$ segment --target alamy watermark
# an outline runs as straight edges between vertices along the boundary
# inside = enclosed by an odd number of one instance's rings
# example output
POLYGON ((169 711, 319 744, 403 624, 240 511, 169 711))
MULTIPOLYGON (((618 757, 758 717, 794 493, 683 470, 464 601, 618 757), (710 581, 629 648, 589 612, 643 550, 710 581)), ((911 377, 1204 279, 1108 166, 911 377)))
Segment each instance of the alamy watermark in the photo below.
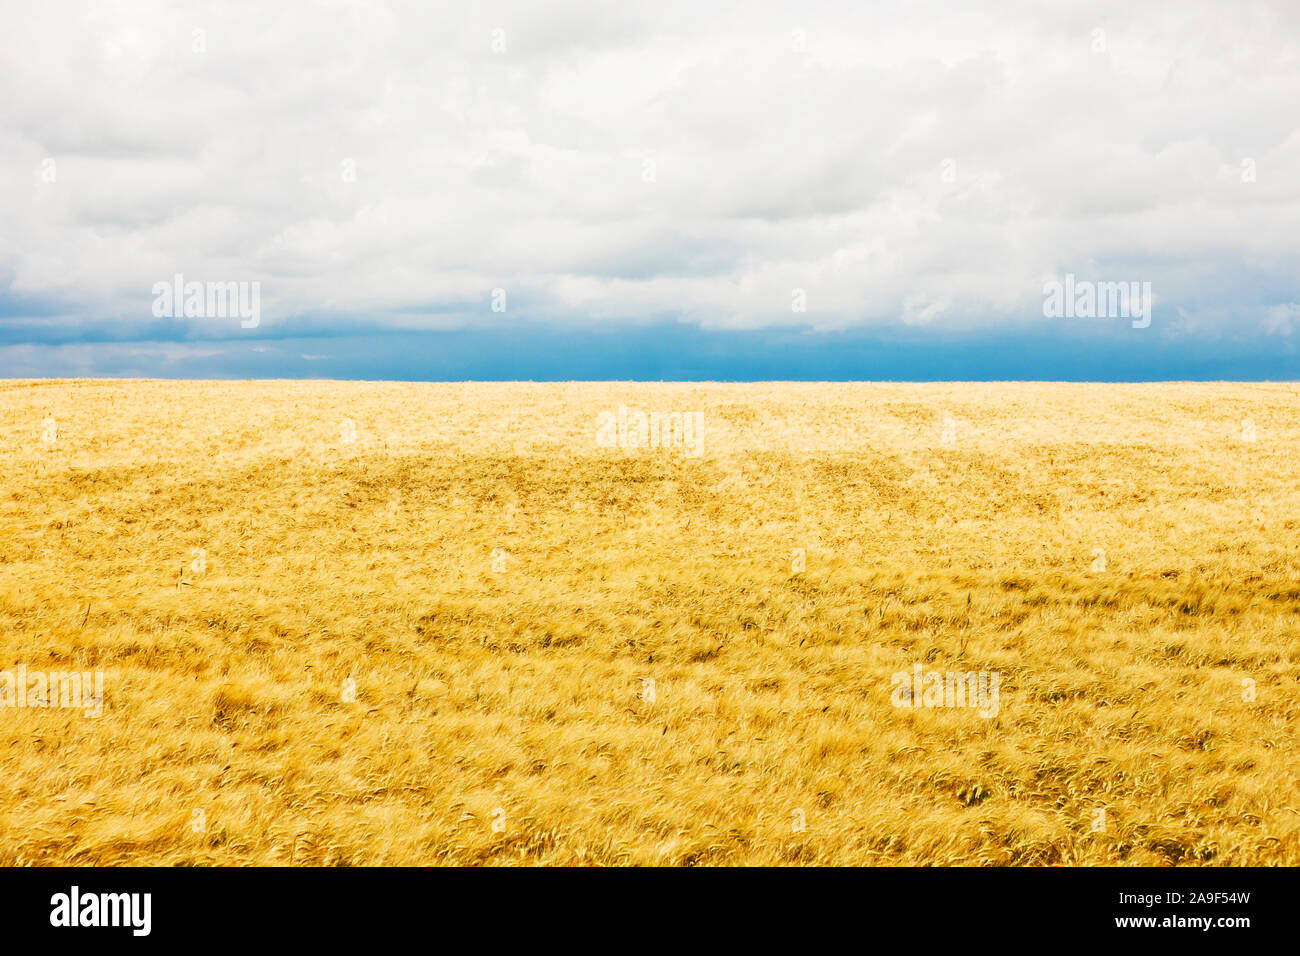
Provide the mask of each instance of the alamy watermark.
POLYGON ((13 671, 0 671, 0 707, 31 708, 46 708, 50 707, 82 709, 86 717, 97 718, 103 715, 104 675, 102 671, 86 672, 64 671, 29 671, 25 665, 20 665, 13 671))
POLYGON ((621 404, 616 411, 601 412, 597 417, 596 442, 599 447, 617 447, 626 449, 649 448, 684 448, 686 457, 695 458, 703 453, 703 412, 696 411, 664 413, 640 411, 621 404))
POLYGON ((976 708, 980 716, 986 718, 995 717, 999 711, 1000 672, 953 672, 925 671, 920 663, 915 663, 912 673, 896 672, 892 677, 893 689, 890 702, 896 707, 919 708, 976 708))
POLYGON ((154 284, 151 291, 155 297, 152 308, 153 316, 161 318, 241 318, 241 328, 256 328, 260 323, 260 281, 201 282, 195 281, 186 282, 182 274, 176 273, 171 282, 161 281, 154 284))
POLYGON ((1064 282, 1053 280, 1046 283, 1043 288, 1044 299, 1043 314, 1049 318, 1132 318, 1132 328, 1146 328, 1150 326, 1152 311, 1151 282, 1095 282, 1088 280, 1076 281, 1074 273, 1067 273, 1064 282))
POLYGON ((135 937, 149 936, 151 929, 151 893, 130 892, 114 893, 81 892, 78 885, 72 885, 68 893, 57 893, 50 897, 51 910, 49 921, 51 926, 58 928, 97 927, 129 927, 135 937))

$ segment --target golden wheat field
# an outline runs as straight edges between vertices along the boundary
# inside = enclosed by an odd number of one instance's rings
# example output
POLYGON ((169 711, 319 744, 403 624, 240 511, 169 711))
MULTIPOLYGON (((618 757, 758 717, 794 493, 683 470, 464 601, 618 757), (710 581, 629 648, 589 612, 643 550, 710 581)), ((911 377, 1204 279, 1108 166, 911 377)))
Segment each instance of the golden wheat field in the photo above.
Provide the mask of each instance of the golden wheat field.
POLYGON ((0 710, 0 864, 862 864, 875 865, 1300 864, 1300 419, 1296 384, 566 384, 85 381, 0 383, 0 669, 102 674, 102 714, 12 688, 0 710), (891 675, 918 671, 997 674, 996 714, 967 706, 899 706, 891 675), (598 441, 598 430, 617 409, 698 416, 697 446, 598 441))

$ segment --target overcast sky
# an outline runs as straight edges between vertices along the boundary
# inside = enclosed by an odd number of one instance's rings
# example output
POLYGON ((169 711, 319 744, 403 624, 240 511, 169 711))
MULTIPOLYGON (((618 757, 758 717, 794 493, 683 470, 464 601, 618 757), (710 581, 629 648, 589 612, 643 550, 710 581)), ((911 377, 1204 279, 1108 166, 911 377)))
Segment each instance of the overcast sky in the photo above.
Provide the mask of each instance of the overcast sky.
POLYGON ((1300 2, 1216 2, 683 2, 213 3, 3 2, 0 15, 0 373, 476 378, 781 377, 960 378, 1296 377, 1300 271, 1300 2), (1070 273, 1082 280, 1151 282, 1153 320, 1044 317, 1044 283, 1070 273), (249 329, 236 318, 156 316, 155 283, 259 282, 260 324, 249 329))

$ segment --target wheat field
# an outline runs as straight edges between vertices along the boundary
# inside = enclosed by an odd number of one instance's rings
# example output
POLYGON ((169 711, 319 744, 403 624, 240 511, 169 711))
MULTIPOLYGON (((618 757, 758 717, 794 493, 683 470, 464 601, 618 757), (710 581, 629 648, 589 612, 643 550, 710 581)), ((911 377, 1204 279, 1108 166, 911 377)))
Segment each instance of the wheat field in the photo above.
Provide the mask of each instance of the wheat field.
POLYGON ((1300 387, 1293 384, 799 384, 190 382, 65 380, 0 382, 0 670, 102 674, 101 714, 15 690, 0 708, 0 864, 1296 865, 1300 863, 1300 554, 1300 387), (921 672, 995 674, 997 707, 900 705, 892 675, 921 672), (700 422, 693 450, 666 426, 658 448, 597 440, 619 406, 700 422))

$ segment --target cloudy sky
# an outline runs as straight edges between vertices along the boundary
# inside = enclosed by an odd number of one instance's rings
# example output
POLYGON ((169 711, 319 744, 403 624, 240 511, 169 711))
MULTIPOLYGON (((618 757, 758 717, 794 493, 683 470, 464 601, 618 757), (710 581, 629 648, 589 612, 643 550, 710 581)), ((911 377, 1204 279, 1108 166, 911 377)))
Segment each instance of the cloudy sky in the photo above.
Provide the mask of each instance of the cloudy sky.
POLYGON ((0 374, 412 378, 962 378, 1296 378, 1300 360, 1300 8, 1293 0, 1062 2, 1019 0, 872 2, 608 2, 62 3, 5 1, 0 14, 0 374), (1149 282, 1154 302, 1148 328, 1117 316, 1045 317, 1044 285, 1069 273, 1084 282, 1149 282), (238 317, 159 313, 157 286, 186 281, 258 283, 259 324, 246 329, 238 317))

